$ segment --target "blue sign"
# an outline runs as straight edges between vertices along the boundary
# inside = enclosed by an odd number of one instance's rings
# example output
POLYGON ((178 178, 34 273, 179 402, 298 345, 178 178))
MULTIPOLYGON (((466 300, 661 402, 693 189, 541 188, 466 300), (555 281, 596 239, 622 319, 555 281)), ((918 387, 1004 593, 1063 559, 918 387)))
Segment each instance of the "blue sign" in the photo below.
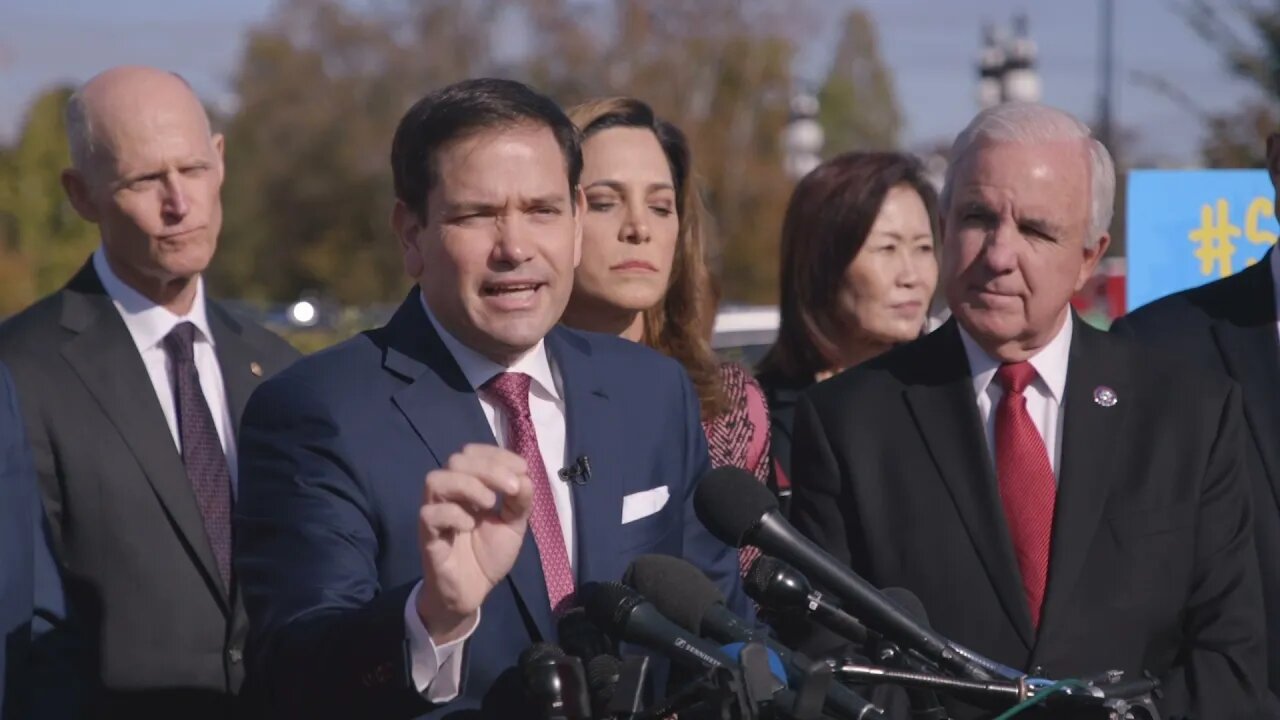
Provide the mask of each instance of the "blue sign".
POLYGON ((1126 244, 1126 306, 1131 310, 1170 294, 1228 276, 1257 262, 1277 240, 1278 227, 1275 215, 1273 187, 1265 170, 1223 170, 1177 171, 1150 170, 1129 172, 1128 181, 1126 244))

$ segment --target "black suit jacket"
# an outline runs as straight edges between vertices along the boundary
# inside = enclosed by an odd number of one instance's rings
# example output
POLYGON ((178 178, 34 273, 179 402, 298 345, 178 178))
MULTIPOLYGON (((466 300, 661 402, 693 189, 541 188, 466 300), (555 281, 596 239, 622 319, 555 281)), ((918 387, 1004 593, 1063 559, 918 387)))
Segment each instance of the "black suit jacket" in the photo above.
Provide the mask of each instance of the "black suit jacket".
POLYGON ((1280 694, 1280 345, 1275 308, 1275 290, 1271 270, 1271 252, 1256 265, 1227 278, 1153 302, 1116 321, 1112 331, 1135 338, 1163 352, 1174 354, 1233 378, 1243 389, 1244 414, 1248 428, 1248 453, 1254 509, 1254 525, 1268 625, 1267 636, 1269 683, 1271 690, 1280 694))
MULTIPOLYGON (((67 591, 72 610, 86 627, 100 693, 92 703, 98 717, 229 717, 231 701, 243 678, 242 650, 248 623, 239 599, 221 582, 196 501, 145 366, 123 321, 89 262, 63 289, 0 325, 0 359, 10 367, 21 395, 28 434, 59 558, 65 566, 67 591)), ((212 300, 206 307, 233 419, 237 423, 251 392, 264 377, 291 363, 297 353, 282 340, 262 328, 236 318, 212 300)))
MULTIPOLYGON (((1147 669, 1163 679, 1165 695, 1159 706, 1166 718, 1254 718, 1271 716, 1265 686, 1264 625, 1244 463, 1244 434, 1238 387, 1215 374, 1191 374, 1138 346, 1075 322, 1064 401, 1065 421, 1047 593, 1039 633, 1033 631, 958 328, 953 320, 932 334, 816 386, 799 401, 793 463, 795 471, 792 519, 798 528, 876 585, 906 587, 921 598, 936 631, 1005 664, 1054 678, 1079 677, 1115 668, 1133 677, 1147 669), (1092 398, 1099 386, 1112 387, 1120 402, 1105 408, 1092 398)), ((955 717, 975 717, 975 711, 956 706, 955 717)))

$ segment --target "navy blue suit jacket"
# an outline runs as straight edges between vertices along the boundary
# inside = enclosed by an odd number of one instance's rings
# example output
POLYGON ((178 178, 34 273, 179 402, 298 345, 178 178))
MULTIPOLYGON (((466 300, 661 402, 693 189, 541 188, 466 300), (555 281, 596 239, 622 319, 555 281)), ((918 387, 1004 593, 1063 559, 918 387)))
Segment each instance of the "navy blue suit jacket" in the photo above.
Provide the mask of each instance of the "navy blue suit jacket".
POLYGON ((0 653, 0 716, 5 720, 24 718, 78 718, 78 702, 81 696, 74 644, 67 635, 65 605, 59 571, 51 553, 33 465, 12 379, 7 369, 0 364, 0 630, 4 635, 0 653))
MULTIPOLYGON (((528 533, 513 569, 484 602, 481 623, 465 647, 462 693, 456 701, 439 706, 427 704, 412 686, 403 610, 412 587, 421 579, 418 521, 426 474, 469 443, 495 443, 475 393, 428 320, 415 289, 388 324, 300 362, 261 385, 246 407, 240 434, 240 493, 236 509, 236 568, 251 622, 248 683, 286 717, 440 717, 459 711, 511 716, 513 668, 521 651, 534 642, 557 639, 533 534, 528 533)), ((738 579, 737 553, 715 539, 697 522, 692 509, 693 489, 710 464, 695 392, 681 366, 649 349, 617 338, 556 327, 544 341, 564 383, 567 457, 590 456, 591 482, 573 487, 578 582, 618 580, 632 559, 644 553, 663 553, 687 558, 721 586, 735 609, 749 611, 738 579), (666 485, 672 499, 656 514, 622 525, 623 496, 666 485)))

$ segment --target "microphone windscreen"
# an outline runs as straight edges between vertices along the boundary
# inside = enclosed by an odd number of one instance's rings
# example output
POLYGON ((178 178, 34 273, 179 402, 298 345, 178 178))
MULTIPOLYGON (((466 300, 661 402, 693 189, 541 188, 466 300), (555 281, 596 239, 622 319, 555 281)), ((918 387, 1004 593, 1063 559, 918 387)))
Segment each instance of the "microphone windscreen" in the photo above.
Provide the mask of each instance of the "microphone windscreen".
POLYGON ((898 606, 903 612, 923 626, 929 627, 929 622, 927 612, 921 600, 915 594, 904 588, 890 587, 880 590, 883 594, 898 606))
POLYGON ((618 582, 590 582, 582 585, 579 589, 577 595, 588 619, 598 627, 616 638, 621 638, 631 611, 644 599, 634 590, 618 582))
POLYGON ((614 694, 621 672, 621 663, 619 659, 610 655, 598 655, 586 664, 586 673, 589 692, 594 704, 602 708, 608 704, 614 694))
POLYGON ((565 653, 557 644, 545 642, 539 642, 528 647, 520 653, 518 665, 526 687, 532 682, 532 674, 537 672, 536 667, 544 661, 554 661, 566 657, 565 653))
POLYGON ((565 652, 581 659, 585 663, 589 663, 594 657, 616 653, 616 643, 613 643, 602 629, 589 620, 584 609, 576 606, 564 614, 557 623, 557 631, 559 644, 565 652))
POLYGON ((648 554, 638 557, 629 566, 623 576, 623 583, 635 589, 657 608, 660 613, 686 630, 699 635, 703 617, 712 606, 726 602, 724 596, 712 581, 693 565, 682 559, 665 555, 648 554))
POLYGON ((758 602, 764 603, 762 599, 767 596, 773 579, 778 572, 787 566, 781 561, 771 556, 761 555, 752 563, 743 581, 744 592, 750 597, 758 602))
POLYGON ((565 652, 557 644, 546 642, 539 642, 528 647, 519 655, 519 664, 523 666, 528 665, 545 660, 553 660, 565 657, 565 652))
POLYGON ((733 466, 723 466, 707 472, 699 481, 694 498, 694 506, 697 517, 710 532, 724 543, 737 547, 742 546, 745 536, 765 514, 778 509, 777 499, 770 490, 747 471, 733 466))

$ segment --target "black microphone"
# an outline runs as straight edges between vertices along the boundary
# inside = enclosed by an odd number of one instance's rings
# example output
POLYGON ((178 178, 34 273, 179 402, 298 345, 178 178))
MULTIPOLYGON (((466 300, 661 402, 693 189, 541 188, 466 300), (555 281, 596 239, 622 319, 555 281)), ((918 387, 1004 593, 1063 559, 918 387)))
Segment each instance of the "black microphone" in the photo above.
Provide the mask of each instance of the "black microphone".
POLYGON ((825 598, 823 594, 813 589, 805 576, 780 560, 769 556, 762 555, 753 562, 744 579, 743 587, 747 595, 762 606, 775 611, 790 612, 808 615, 833 632, 859 645, 867 643, 870 633, 862 623, 825 598))
MULTIPOLYGON (((620 583, 587 583, 580 587, 578 594, 589 619, 620 640, 643 646, 662 653, 676 663, 694 670, 737 673, 740 665, 719 647, 678 626, 665 616, 650 602, 634 590, 620 583)), ((746 699, 752 702, 772 702, 786 708, 796 708, 796 694, 784 686, 766 687, 775 681, 766 667, 744 661, 743 666, 746 699), (756 696, 755 691, 767 692, 767 696, 756 696), (759 677, 757 672, 762 670, 767 679, 759 677)), ((753 659, 766 660, 753 654, 753 659)))
POLYGON ((519 669, 527 696, 534 705, 536 716, 546 720, 592 720, 592 711, 584 668, 579 658, 567 656, 561 648, 551 643, 537 643, 522 652, 519 659, 519 669))
POLYGON ((563 481, 578 485, 585 485, 591 478, 591 470, 588 456, 584 455, 579 455, 573 463, 557 471, 558 477, 563 481))
POLYGON ((557 634, 560 646, 566 653, 580 658, 585 666, 598 656, 607 655, 617 656, 618 652, 617 644, 586 616, 586 610, 580 607, 576 607, 567 611, 557 622, 557 634))
POLYGON ((616 582, 586 583, 579 589, 578 596, 590 620, 619 640, 633 643, 661 652, 677 663, 693 670, 732 668, 736 664, 719 647, 691 634, 668 619, 651 603, 633 589, 616 582))
MULTIPOLYGON (((745 621, 728 608, 718 588, 696 567, 679 558, 662 555, 643 555, 634 560, 624 574, 623 581, 648 598, 661 613, 685 629, 709 637, 722 644, 760 640, 782 660, 790 685, 797 686, 814 663, 809 658, 770 639, 766 633, 745 621)), ((832 683, 827 690, 824 706, 828 711, 841 717, 857 720, 883 717, 881 710, 842 685, 832 683)))
POLYGON ((586 667, 588 689, 591 697, 593 710, 597 720, 632 720, 643 713, 644 688, 647 681, 649 657, 641 655, 620 659, 611 655, 598 655, 589 662, 586 667))
POLYGON ((754 545, 767 553, 785 559, 838 596, 844 606, 853 610, 871 626, 890 639, 921 652, 945 669, 973 679, 991 680, 995 675, 962 652, 947 639, 914 621, 873 586, 794 529, 779 513, 776 498, 749 473, 739 468, 724 466, 710 471, 701 480, 695 492, 694 503, 697 517, 717 538, 733 546, 754 545))
POLYGON ((599 719, 610 718, 629 718, 641 712, 647 683, 649 659, 646 655, 619 659, 617 644, 587 617, 584 608, 576 607, 565 613, 557 623, 557 633, 560 645, 566 652, 581 659, 585 667, 588 691, 595 717, 599 719))

